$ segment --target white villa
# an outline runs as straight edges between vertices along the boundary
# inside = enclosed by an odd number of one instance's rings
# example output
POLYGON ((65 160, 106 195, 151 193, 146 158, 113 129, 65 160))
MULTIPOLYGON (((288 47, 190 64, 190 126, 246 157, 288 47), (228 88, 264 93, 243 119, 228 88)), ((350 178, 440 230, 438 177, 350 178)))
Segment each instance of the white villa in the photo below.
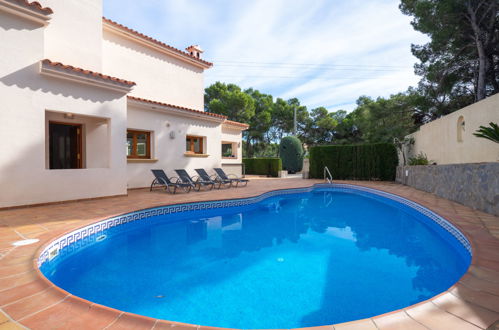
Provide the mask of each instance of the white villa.
POLYGON ((149 186, 153 178, 150 169, 160 168, 172 177, 174 169, 184 168, 193 175, 195 168, 205 168, 210 173, 214 167, 224 167, 228 172, 240 174, 242 159, 241 145, 242 131, 248 128, 246 124, 230 121, 224 116, 204 112, 204 86, 203 73, 213 65, 201 58, 202 51, 199 46, 191 46, 182 51, 110 20, 102 17, 102 0, 43 0, 43 4, 26 0, 0 0, 0 138, 2 142, 0 156, 0 208, 6 207, 127 194, 127 189, 149 186))

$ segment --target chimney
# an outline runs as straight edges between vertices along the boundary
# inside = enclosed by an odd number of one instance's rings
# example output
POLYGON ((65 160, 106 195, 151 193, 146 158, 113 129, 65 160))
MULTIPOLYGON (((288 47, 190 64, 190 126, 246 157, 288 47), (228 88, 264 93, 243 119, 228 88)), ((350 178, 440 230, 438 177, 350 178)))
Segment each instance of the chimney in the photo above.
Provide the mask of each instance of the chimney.
POLYGON ((203 52, 202 48, 198 45, 192 45, 188 47, 187 46, 186 50, 190 55, 197 58, 201 58, 201 53, 203 53, 203 52))

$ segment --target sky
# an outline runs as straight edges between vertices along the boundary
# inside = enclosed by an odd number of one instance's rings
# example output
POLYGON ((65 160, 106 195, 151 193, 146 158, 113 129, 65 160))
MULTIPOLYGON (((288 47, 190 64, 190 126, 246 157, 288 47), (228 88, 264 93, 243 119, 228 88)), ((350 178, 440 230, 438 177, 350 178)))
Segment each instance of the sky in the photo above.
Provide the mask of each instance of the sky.
POLYGON ((410 51, 411 44, 422 44, 428 41, 427 37, 413 30, 409 17, 403 15, 398 8, 399 0, 142 0, 104 0, 104 16, 182 50, 193 44, 199 44, 204 51, 203 59, 214 63, 213 67, 205 71, 205 87, 217 81, 236 84, 245 89, 251 87, 261 92, 286 99, 295 97, 310 110, 322 106, 331 111, 342 109, 352 111, 359 96, 382 97, 405 91, 408 87, 417 85, 419 77, 414 74, 413 66, 417 61, 410 51))

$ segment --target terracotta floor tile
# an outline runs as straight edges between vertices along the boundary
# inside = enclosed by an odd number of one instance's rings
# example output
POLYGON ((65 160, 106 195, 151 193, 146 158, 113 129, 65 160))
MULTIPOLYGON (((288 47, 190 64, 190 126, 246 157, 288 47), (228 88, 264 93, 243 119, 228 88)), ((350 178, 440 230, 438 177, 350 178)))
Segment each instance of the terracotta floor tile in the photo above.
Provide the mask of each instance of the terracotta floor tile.
POLYGON ((30 271, 30 272, 25 273, 14 276, 8 277, 0 278, 0 288, 5 289, 10 288, 16 286, 18 286, 32 282, 38 279, 37 275, 34 271, 30 271))
POLYGON ((399 312, 391 314, 385 316, 373 318, 373 320, 376 325, 378 329, 383 330, 423 330, 427 328, 411 318, 404 312, 399 312))
POLYGON ((457 284, 455 287, 450 290, 451 293, 460 298, 464 300, 469 301, 475 304, 495 312, 499 312, 499 297, 482 291, 477 291, 470 288, 461 284, 457 284))
POLYGON ((106 329, 111 330, 126 330, 130 329, 139 330, 145 330, 152 329, 156 322, 156 320, 144 317, 131 315, 132 314, 123 314, 111 325, 106 329))
POLYGON ((480 279, 474 276, 469 275, 459 281, 472 289, 477 290, 488 292, 497 296, 499 296, 499 283, 492 282, 485 280, 480 279))
POLYGON ((486 268, 487 268, 494 271, 499 272, 499 261, 494 261, 486 259, 480 259, 478 256, 477 259, 476 265, 479 266, 486 268))
POLYGON ((4 313, 0 311, 0 324, 4 323, 9 321, 9 319, 4 313))
MULTIPOLYGON (((212 327, 206 326, 199 326, 198 329, 201 330, 227 330, 227 328, 212 327)), ((259 330, 257 329, 251 329, 254 330, 259 330)), ((278 329, 273 329, 276 330, 280 330, 278 329)))
POLYGON ((11 303, 18 300, 42 291, 49 287, 48 285, 40 280, 37 280, 32 282, 11 288, 6 290, 0 291, 0 306, 7 305, 5 304, 11 303))
POLYGON ((312 327, 298 328, 293 329, 295 330, 334 330, 334 326, 330 325, 328 326, 322 326, 312 327))
MULTIPOLYGON (((21 285, 28 277, 18 274, 27 273, 32 269, 32 258, 38 246, 34 246, 12 249, 12 242, 22 239, 15 231, 15 229, 29 237, 36 237, 41 240, 40 245, 70 230, 110 216, 145 208, 182 202, 200 201, 254 196, 269 190, 292 187, 309 186, 322 180, 309 180, 252 178, 248 188, 174 195, 170 195, 160 191, 150 193, 147 189, 131 190, 127 196, 6 210, 0 211, 0 305, 4 305, 17 318, 33 309, 43 308, 45 302, 34 299, 29 304, 12 302, 41 290, 28 283, 21 285), (15 291, 5 290, 5 285, 19 285, 15 291), (17 276, 22 280, 13 280, 17 276)), ((437 322, 433 325, 438 329, 444 324, 450 327, 458 316, 482 325, 495 315, 493 311, 498 303, 496 285, 499 281, 499 239, 494 236, 499 228, 499 218, 406 186, 388 182, 340 182, 357 184, 397 194, 415 201, 433 210, 459 226, 473 241, 476 264, 468 270, 476 279, 467 277, 462 280, 467 287, 458 287, 454 293, 458 295, 460 300, 474 300, 472 311, 443 299, 437 300, 441 307, 432 312, 437 320, 442 320, 452 323, 437 322)), ((85 313, 80 310, 77 302, 73 309, 62 303, 55 309, 62 319, 68 315, 75 315, 73 325, 67 320, 63 323, 74 328, 85 328, 86 323, 96 328, 116 319, 117 311, 87 309, 85 313), (95 324, 90 322, 96 320, 95 324)), ((400 323, 408 329, 418 323, 402 314, 396 313, 375 320, 381 329, 400 323)), ((125 315, 112 325, 116 328, 123 326, 142 326, 147 329, 152 327, 150 319, 136 318, 125 315)), ((376 325, 369 320, 338 325, 339 329, 347 327, 356 328, 372 328, 376 325)), ((33 322, 38 320, 41 327, 44 318, 51 318, 41 312, 25 318, 33 322)), ((174 324, 173 328, 183 328, 190 330, 198 327, 174 324)), ((169 327, 162 322, 156 322, 156 328, 169 327)), ((33 297, 43 298, 41 293, 33 297)))
POLYGON ((96 306, 91 306, 88 311, 76 317, 69 319, 65 324, 65 329, 102 329, 110 325, 119 317, 120 313, 118 312, 95 307, 96 306))
POLYGON ((75 319, 82 318, 84 314, 88 312, 90 308, 89 304, 66 298, 66 299, 50 307, 25 318, 21 319, 21 323, 31 329, 69 329, 68 324, 75 319))
POLYGON ((498 283, 499 283, 499 272, 497 272, 484 268, 472 265, 471 265, 469 269, 470 273, 478 278, 480 278, 491 282, 498 283))
POLYGON ((158 320, 154 326, 154 330, 193 330, 198 328, 198 326, 197 325, 193 325, 175 322, 166 321, 158 320))
POLYGON ((2 308, 13 318, 19 320, 44 309, 52 305, 62 301, 66 296, 58 290, 54 288, 48 288, 48 289, 37 294, 17 301, 13 303, 7 305, 2 308))
POLYGON ((408 309, 407 307, 406 311, 409 316, 418 322, 431 329, 438 330, 479 330, 480 328, 440 309, 431 303, 425 303, 408 309))
POLYGON ((334 325, 334 329, 341 330, 377 330, 376 326, 372 320, 368 319, 366 320, 356 321, 338 324, 334 325))
POLYGON ((19 325, 9 321, 9 322, 4 323, 0 324, 0 330, 18 330, 25 329, 19 325))
POLYGON ((458 298, 452 294, 448 293, 437 298, 432 302, 441 309, 442 309, 482 328, 486 328, 492 324, 497 320, 499 320, 499 313, 494 312, 472 303, 458 298))
POLYGON ((1 259, 0 261, 0 278, 3 278, 24 273, 31 271, 33 271, 33 267, 31 263, 24 263, 12 266, 1 266, 1 259))

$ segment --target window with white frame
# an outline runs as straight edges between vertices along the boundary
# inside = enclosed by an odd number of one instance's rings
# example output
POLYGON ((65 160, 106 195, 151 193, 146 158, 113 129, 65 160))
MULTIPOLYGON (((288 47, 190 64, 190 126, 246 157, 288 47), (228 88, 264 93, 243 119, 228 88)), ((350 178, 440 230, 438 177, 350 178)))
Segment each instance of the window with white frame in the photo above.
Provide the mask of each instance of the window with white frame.
POLYGON ((222 142, 221 148, 222 158, 237 158, 237 143, 233 142, 223 141, 222 142))

